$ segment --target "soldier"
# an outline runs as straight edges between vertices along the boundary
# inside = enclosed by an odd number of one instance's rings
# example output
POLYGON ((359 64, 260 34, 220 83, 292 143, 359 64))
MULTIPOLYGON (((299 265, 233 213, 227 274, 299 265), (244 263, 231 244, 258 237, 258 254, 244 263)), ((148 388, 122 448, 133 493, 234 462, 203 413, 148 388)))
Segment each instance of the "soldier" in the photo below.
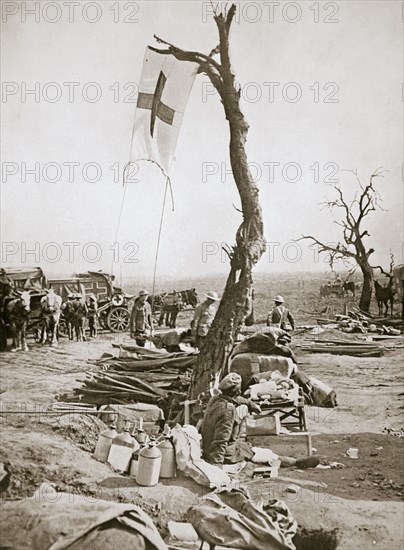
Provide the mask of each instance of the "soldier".
POLYGON ((258 406, 250 401, 240 397, 242 378, 236 373, 229 373, 219 384, 220 393, 211 398, 207 406, 206 412, 201 427, 203 457, 206 461, 220 467, 226 463, 236 463, 245 460, 262 461, 254 457, 261 455, 267 463, 276 460, 281 460, 281 467, 295 466, 299 468, 315 468, 319 463, 319 458, 314 456, 298 460, 292 457, 284 456, 278 456, 269 449, 260 449, 241 439, 241 423, 247 412, 247 406, 251 410, 260 410, 258 406), (245 404, 239 403, 241 398, 245 404))
POLYGON ((5 303, 7 298, 11 296, 12 292, 13 285, 13 281, 8 277, 6 272, 4 268, 1 268, 0 271, 0 351, 7 351, 6 319, 5 303))
POLYGON ((96 297, 93 294, 89 296, 88 312, 88 316, 89 328, 90 337, 96 337, 97 335, 97 314, 98 306, 96 297))
POLYGON ((146 330, 149 329, 152 333, 153 327, 152 313, 150 305, 147 301, 149 294, 147 290, 141 290, 138 297, 133 306, 130 318, 130 337, 135 339, 137 345, 141 347, 145 347, 146 337, 146 330))
POLYGON ((293 317, 289 310, 284 305, 284 298, 279 295, 274 298, 275 305, 273 309, 268 316, 267 321, 267 326, 274 325, 284 330, 294 330, 295 326, 295 322, 293 317))
POLYGON ((73 326, 76 336, 76 341, 86 341, 85 332, 84 328, 87 315, 88 312, 87 307, 80 293, 76 293, 74 296, 74 300, 72 310, 72 322, 73 326))
POLYGON ((215 292, 208 292, 206 295, 206 300, 195 308, 194 318, 191 324, 192 334, 195 340, 195 346, 200 350, 215 316, 216 312, 215 302, 220 301, 219 295, 215 292))

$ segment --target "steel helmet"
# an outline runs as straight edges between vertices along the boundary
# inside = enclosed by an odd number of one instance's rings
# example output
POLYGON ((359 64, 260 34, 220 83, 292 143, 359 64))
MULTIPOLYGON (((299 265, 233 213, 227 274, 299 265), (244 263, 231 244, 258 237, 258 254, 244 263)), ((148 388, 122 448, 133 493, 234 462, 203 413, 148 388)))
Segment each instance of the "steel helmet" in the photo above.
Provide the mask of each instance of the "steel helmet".
POLYGON ((280 295, 277 295, 274 299, 275 302, 282 303, 284 302, 284 298, 280 295))

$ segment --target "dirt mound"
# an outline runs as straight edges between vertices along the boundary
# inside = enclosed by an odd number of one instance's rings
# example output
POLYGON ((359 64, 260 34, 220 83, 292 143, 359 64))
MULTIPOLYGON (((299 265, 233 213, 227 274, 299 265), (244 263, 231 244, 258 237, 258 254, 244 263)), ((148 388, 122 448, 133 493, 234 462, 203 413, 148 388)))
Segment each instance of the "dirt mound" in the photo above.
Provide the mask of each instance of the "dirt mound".
POLYGON ((80 448, 91 453, 94 451, 98 438, 100 432, 106 429, 106 424, 95 416, 71 414, 65 414, 59 417, 47 420, 46 423, 51 425, 52 430, 76 443, 80 448))
POLYGON ((24 452, 24 456, 20 460, 16 460, 14 456, 5 449, 0 453, 1 459, 4 463, 9 473, 9 478, 8 485, 2 490, 2 498, 9 499, 31 497, 40 485, 49 483, 59 491, 66 491, 93 496, 94 490, 78 480, 78 475, 80 472, 73 468, 65 466, 60 467, 55 464, 52 467, 49 463, 49 449, 38 447, 32 447, 24 452))

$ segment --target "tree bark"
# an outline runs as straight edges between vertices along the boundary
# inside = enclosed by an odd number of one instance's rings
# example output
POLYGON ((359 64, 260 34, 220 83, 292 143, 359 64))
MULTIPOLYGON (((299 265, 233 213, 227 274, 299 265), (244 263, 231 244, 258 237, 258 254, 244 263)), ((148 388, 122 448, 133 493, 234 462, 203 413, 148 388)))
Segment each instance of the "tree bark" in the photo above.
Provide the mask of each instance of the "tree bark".
POLYGON ((212 325, 207 335, 191 380, 189 398, 193 399, 209 388, 209 384, 214 375, 224 367, 227 353, 231 348, 242 321, 248 313, 252 281, 252 269, 265 251, 265 244, 262 212, 259 202, 259 191, 250 173, 245 148, 249 126, 240 109, 240 92, 236 87, 234 74, 232 73, 229 52, 229 32, 236 10, 236 5, 232 4, 226 14, 217 13, 214 17, 219 33, 219 44, 208 56, 199 52, 182 50, 157 37, 158 41, 169 46, 168 50, 159 52, 173 54, 177 59, 198 63, 200 67, 199 72, 204 72, 210 79, 220 96, 229 125, 230 135, 230 160, 233 174, 240 197, 243 220, 237 231, 235 244, 229 253, 230 261, 230 271, 219 307, 212 325), (220 63, 214 60, 212 56, 220 53, 220 63))
POLYGON ((359 308, 365 312, 369 312, 370 306, 373 290, 373 269, 368 265, 360 265, 361 270, 363 275, 363 285, 359 303, 359 308))

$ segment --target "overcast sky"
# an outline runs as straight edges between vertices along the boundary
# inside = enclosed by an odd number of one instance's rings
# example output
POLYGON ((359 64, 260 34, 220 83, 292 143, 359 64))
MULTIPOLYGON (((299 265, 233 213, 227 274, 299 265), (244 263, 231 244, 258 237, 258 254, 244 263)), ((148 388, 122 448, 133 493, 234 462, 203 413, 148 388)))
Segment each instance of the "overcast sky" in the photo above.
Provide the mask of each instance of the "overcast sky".
MULTIPOLYGON (((218 43, 210 2, 188 1, 111 2, 106 0, 95 2, 2 2, 2 143, 1 232, 3 265, 40 265, 52 273, 102 269, 129 276, 152 274, 165 184, 157 167, 143 162, 126 192, 117 239, 117 225, 123 197, 122 168, 128 160, 137 90, 146 45, 155 45, 154 34, 185 48, 208 53, 218 43)), ((326 241, 338 241, 338 227, 332 224, 330 213, 318 205, 333 191, 326 183, 336 179, 351 197, 357 184, 353 175, 342 170, 356 169, 364 183, 378 166, 389 171, 377 182, 385 210, 372 213, 367 225, 375 262, 388 266, 390 249, 395 253, 396 263, 402 262, 402 163, 403 141, 402 90, 403 42, 401 1, 351 1, 339 2, 241 2, 231 35, 231 63, 241 87, 242 109, 250 125, 247 147, 249 161, 259 187, 269 250, 260 261, 256 270, 268 272, 281 271, 326 270, 306 243, 292 244, 303 233, 311 233, 326 241)), ((158 273, 182 276, 227 272, 229 267, 220 251, 222 243, 232 244, 240 219, 238 194, 230 172, 228 149, 229 132, 220 101, 204 75, 195 79, 180 134, 171 176, 176 210, 167 199, 158 264, 158 273)))

